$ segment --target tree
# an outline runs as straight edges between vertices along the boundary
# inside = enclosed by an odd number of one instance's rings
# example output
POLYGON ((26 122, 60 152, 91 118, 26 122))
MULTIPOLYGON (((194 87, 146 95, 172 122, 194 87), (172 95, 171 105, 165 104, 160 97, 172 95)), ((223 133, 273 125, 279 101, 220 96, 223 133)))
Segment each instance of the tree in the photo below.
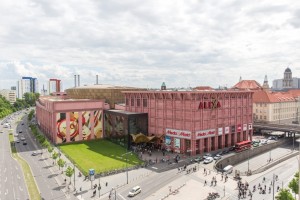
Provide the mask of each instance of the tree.
POLYGON ((67 162, 65 161, 64 160, 60 158, 57 163, 58 163, 59 169, 59 171, 61 166, 62 168, 62 170, 65 164, 67 162))
POLYGON ((52 157, 55 162, 58 157, 58 153, 54 151, 52 154, 52 157))
POLYGON ((296 174, 295 172, 294 178, 290 181, 288 187, 293 191, 291 192, 295 193, 295 200, 296 198, 296 194, 300 193, 299 192, 299 172, 297 172, 296 174))
POLYGON ((275 200, 295 200, 293 197, 293 196, 288 189, 281 189, 280 191, 275 198, 277 199, 275 200))
POLYGON ((66 176, 70 178, 70 184, 71 182, 71 178, 74 173, 74 169, 72 167, 68 166, 65 173, 66 173, 66 176))
POLYGON ((51 154, 53 151, 53 147, 49 146, 48 147, 48 152, 51 154))

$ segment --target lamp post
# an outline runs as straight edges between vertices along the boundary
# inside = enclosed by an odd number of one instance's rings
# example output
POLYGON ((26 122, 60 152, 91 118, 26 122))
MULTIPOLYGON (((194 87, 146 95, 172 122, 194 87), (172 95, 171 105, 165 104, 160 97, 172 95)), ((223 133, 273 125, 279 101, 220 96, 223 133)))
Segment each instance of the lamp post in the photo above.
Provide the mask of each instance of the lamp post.
MULTIPOLYGON (((297 141, 299 145, 299 153, 298 166, 298 172, 300 169, 300 139, 297 140, 297 141)), ((299 186, 298 191, 300 191, 300 179, 299 177, 298 188, 299 186)), ((300 194, 298 194, 298 200, 300 200, 300 194)))
MULTIPOLYGON (((127 183, 128 185, 128 163, 127 165, 128 161, 128 154, 131 154, 133 152, 131 151, 127 152, 126 151, 126 153, 121 155, 122 158, 125 154, 126 156, 126 171, 127 183)), ((125 150, 127 151, 127 149, 125 150)))
POLYGON ((75 163, 73 163, 73 167, 74 175, 74 191, 76 191, 75 182, 75 175, 76 177, 75 173, 76 175, 75 170, 75 163))
POLYGON ((101 188, 100 181, 101 173, 99 173, 99 184, 98 188, 99 192, 99 199, 100 197, 100 192, 101 188))

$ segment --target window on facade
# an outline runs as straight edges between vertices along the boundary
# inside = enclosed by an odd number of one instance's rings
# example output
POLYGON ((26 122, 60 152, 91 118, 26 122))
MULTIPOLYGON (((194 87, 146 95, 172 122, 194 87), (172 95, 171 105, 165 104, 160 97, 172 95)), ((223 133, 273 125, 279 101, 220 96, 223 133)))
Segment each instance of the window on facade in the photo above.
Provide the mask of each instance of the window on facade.
POLYGON ((143 99, 143 107, 147 107, 147 99, 143 99))
POLYGON ((131 102, 131 106, 134 106, 134 99, 132 97, 131 102))
POLYGON ((266 116, 264 116, 264 120, 266 120, 266 116))
POLYGON ((137 102, 137 107, 140 107, 140 99, 138 97, 137 102))
POLYGON ((125 100, 126 105, 128 106, 129 104, 129 99, 127 97, 125 100))

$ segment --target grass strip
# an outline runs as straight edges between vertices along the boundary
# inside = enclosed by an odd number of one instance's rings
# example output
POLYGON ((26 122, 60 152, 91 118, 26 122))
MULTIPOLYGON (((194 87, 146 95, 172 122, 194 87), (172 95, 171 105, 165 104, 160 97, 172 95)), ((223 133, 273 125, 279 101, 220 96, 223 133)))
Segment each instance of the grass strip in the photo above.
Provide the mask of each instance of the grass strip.
POLYGON ((15 160, 21 165, 22 169, 25 179, 25 181, 29 194, 31 200, 39 200, 41 199, 39 191, 37 186, 30 168, 26 161, 20 157, 19 156, 17 153, 14 141, 14 137, 13 134, 10 133, 9 135, 9 139, 11 148, 12 155, 15 160))

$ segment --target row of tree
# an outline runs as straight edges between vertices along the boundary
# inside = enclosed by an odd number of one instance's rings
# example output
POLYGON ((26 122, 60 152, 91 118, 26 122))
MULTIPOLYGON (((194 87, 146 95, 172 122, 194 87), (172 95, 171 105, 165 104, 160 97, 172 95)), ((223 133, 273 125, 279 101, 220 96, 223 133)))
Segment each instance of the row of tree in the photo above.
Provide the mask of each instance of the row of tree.
MULTIPOLYGON (((47 149, 50 154, 52 159, 53 159, 53 165, 58 164, 60 170, 61 167, 62 169, 62 174, 66 163, 66 161, 60 158, 60 153, 56 152, 52 146, 42 133, 39 130, 35 125, 30 125, 31 130, 32 134, 36 137, 37 140, 43 148, 47 149), (55 160, 59 159, 58 160, 58 161, 55 160)), ((68 166, 65 171, 65 175, 70 178, 70 182, 71 182, 71 178, 74 173, 74 169, 72 167, 68 166)), ((29 114, 28 121, 31 121, 34 112, 32 109, 29 114)))
POLYGON ((0 96, 0 118, 3 118, 14 112, 19 111, 17 110, 22 110, 29 107, 35 106, 35 103, 38 99, 40 95, 37 93, 25 93, 24 95, 24 99, 17 99, 15 103, 13 104, 12 104, 1 95, 0 96))

